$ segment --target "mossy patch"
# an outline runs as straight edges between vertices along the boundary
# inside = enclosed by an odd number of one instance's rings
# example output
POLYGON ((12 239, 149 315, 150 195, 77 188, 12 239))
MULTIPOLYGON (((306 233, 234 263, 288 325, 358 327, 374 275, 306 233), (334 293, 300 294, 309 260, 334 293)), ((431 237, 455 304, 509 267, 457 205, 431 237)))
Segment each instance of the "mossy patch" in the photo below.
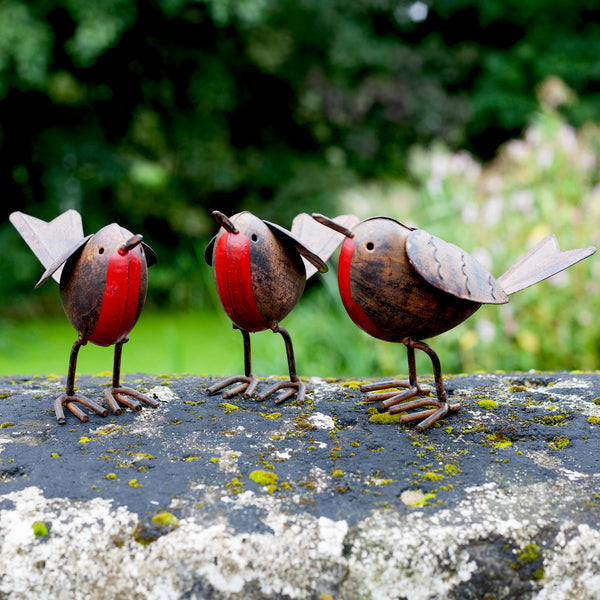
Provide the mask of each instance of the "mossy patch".
POLYGON ((47 527, 45 523, 40 521, 32 523, 33 533, 36 539, 43 538, 47 536, 49 532, 47 527))
POLYGON ((483 400, 479 400, 477 403, 480 408, 487 410, 492 410, 496 409, 498 405, 496 401, 489 399, 485 399, 483 400))
POLYGON ((261 485, 266 486, 274 485, 278 482, 278 477, 275 473, 271 471, 261 470, 255 470, 250 473, 249 478, 253 481, 261 485))
POLYGON ((152 517, 151 522, 156 525, 160 528, 167 528, 174 529, 178 527, 179 523, 178 519, 171 513, 166 511, 161 511, 152 517))
POLYGON ((588 423, 594 425, 600 425, 600 417, 592 416, 591 416, 587 418, 588 422, 588 423))
POLYGON ((14 426, 14 423, 12 422, 2 422, 4 423, 0 424, 0 429, 2 429, 9 428, 14 426))
POLYGON ((373 414, 369 418, 369 422, 376 424, 384 424, 399 423, 401 418, 401 413, 391 414, 389 412, 381 413, 378 412, 373 414))
POLYGON ((561 450, 566 448, 570 443, 570 439, 565 436, 556 436, 551 440, 547 442, 551 448, 561 450))
POLYGON ((527 387, 523 385, 514 385, 510 386, 508 391, 511 393, 526 392, 528 391, 527 387))

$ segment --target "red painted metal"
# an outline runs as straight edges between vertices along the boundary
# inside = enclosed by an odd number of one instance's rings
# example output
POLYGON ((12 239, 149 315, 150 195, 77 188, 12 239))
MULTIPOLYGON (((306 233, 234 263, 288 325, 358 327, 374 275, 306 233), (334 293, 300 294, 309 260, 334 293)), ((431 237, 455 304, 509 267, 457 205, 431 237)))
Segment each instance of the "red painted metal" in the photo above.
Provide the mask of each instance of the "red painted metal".
POLYGON ((94 329, 88 338, 90 342, 102 346, 109 346, 125 339, 137 321, 141 274, 141 264, 139 258, 131 251, 124 253, 117 251, 109 259, 106 275, 106 281, 102 298, 99 316, 94 329))
POLYGON ((219 297, 226 313, 236 326, 243 330, 250 332, 262 331, 268 326, 257 305, 253 287, 253 282, 250 255, 250 239, 242 233, 234 233, 224 232, 217 241, 215 261, 215 276, 219 297))
POLYGON ((338 267, 338 282, 340 294, 343 304, 348 314, 354 323, 364 331, 370 335, 377 338, 382 338, 383 334, 373 323, 364 311, 355 301, 352 296, 351 287, 351 280, 352 258, 354 254, 355 244, 353 239, 347 237, 344 241, 340 253, 338 267))

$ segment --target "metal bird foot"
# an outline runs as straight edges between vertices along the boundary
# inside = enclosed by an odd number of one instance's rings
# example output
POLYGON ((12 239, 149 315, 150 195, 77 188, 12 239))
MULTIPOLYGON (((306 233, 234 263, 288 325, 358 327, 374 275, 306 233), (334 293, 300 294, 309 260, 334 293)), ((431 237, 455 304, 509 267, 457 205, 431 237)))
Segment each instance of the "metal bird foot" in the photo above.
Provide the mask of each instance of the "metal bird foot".
POLYGON ((412 383, 408 380, 394 380, 360 386, 361 392, 366 393, 365 401, 370 402, 380 401, 379 412, 387 412, 391 414, 405 413, 400 418, 401 424, 417 420, 424 419, 415 429, 422 431, 443 417, 449 412, 459 411, 460 404, 448 404, 444 391, 441 399, 431 395, 436 391, 429 386, 422 386, 417 382, 412 383), (431 407, 427 409, 412 413, 407 412, 421 407, 431 407), (417 396, 426 396, 424 398, 407 401, 417 396), (405 391, 394 390, 393 388, 406 388, 405 391), (388 390, 377 394, 377 390, 388 390))
POLYGON ((296 404, 299 406, 303 405, 305 394, 305 384, 299 380, 295 381, 290 380, 279 382, 272 386, 264 393, 258 397, 258 401, 263 401, 268 397, 282 389, 287 389, 287 391, 280 395, 275 400, 275 404, 280 404, 284 402, 295 394, 296 394, 296 404))
POLYGON ((417 431, 423 431, 445 416, 450 412, 457 412, 460 408, 460 403, 453 404, 449 404, 445 398, 441 401, 435 397, 422 399, 395 406, 389 409, 389 413, 392 414, 409 411, 416 408, 434 405, 437 408, 432 408, 412 413, 401 415, 400 420, 401 424, 410 422, 416 420, 423 419, 416 427, 417 431))
POLYGON ((129 387, 121 386, 103 390, 104 396, 114 414, 120 415, 122 411, 119 402, 135 411, 141 411, 144 403, 153 408, 159 407, 159 402, 129 387))
POLYGON ((254 393, 259 382, 259 380, 253 373, 248 375, 233 376, 211 386, 207 389, 208 394, 212 395, 235 383, 240 384, 222 394, 223 399, 228 399, 238 394, 243 393, 245 398, 251 397, 254 393))
POLYGON ((66 394, 54 400, 54 408, 57 420, 59 424, 64 424, 66 420, 63 406, 66 405, 69 411, 83 422, 88 422, 88 415, 77 406, 77 403, 84 405, 102 417, 106 417, 108 413, 108 410, 82 395, 78 394, 66 394))

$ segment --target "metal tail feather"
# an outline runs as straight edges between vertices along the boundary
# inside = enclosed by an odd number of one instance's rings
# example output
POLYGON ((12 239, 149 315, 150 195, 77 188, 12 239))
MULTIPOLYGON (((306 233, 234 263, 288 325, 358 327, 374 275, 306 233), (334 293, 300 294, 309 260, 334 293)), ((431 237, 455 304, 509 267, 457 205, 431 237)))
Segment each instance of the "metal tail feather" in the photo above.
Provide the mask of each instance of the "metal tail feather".
POLYGON ((594 246, 561 252, 555 236, 550 234, 524 255, 497 280, 508 296, 552 276, 595 253, 596 250, 594 246))
MULTIPOLYGON (((45 268, 50 267, 69 248, 76 242, 83 238, 83 228, 80 214, 74 210, 68 210, 49 222, 42 220, 17 211, 12 213, 9 218, 11 222, 45 268)), ((61 267, 51 276, 60 283, 61 267)))
MULTIPOLYGON (((291 229, 292 233, 296 237, 311 250, 324 261, 327 261, 344 239, 344 235, 322 225, 306 213, 301 213, 294 218, 291 229)), ((332 220, 346 228, 352 229, 361 219, 353 215, 340 215, 332 220)), ((304 259, 306 271, 306 279, 310 277, 318 270, 311 264, 304 259)))

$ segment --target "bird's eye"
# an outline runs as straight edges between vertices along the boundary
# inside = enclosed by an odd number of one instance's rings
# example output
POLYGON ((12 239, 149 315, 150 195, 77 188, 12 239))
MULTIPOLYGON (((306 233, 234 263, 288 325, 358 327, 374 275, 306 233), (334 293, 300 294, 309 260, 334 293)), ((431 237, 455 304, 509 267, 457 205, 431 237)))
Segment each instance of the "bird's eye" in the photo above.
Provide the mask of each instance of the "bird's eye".
POLYGON ((258 241, 258 237, 256 233, 253 233, 251 236, 251 240, 254 242, 257 242, 258 241))
POLYGON ((98 249, 98 253, 101 254, 105 253, 104 252, 104 248, 102 247, 101 247, 98 249))
POLYGON ((367 242, 366 245, 366 249, 371 252, 374 248, 374 243, 372 242, 367 242))

